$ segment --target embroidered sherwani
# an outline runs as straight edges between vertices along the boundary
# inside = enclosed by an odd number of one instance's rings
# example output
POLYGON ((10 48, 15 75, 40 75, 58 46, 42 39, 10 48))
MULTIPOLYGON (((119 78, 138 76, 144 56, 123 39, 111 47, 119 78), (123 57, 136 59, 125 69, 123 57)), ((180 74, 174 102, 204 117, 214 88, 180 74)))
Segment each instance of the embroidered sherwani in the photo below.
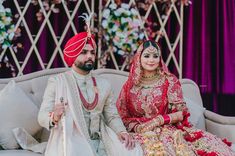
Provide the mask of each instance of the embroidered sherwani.
POLYGON ((51 129, 51 134, 48 143, 45 155, 48 156, 82 156, 84 155, 89 156, 102 155, 100 156, 109 155, 121 155, 126 152, 127 155, 142 155, 142 149, 137 147, 134 151, 128 151, 118 139, 116 134, 126 130, 117 112, 117 110, 113 100, 111 86, 107 81, 91 73, 85 76, 79 74, 72 70, 62 74, 49 78, 48 85, 45 92, 38 119, 40 124, 48 129, 51 129), (65 116, 63 116, 57 127, 50 128, 50 119, 48 115, 52 111, 55 104, 60 102, 61 96, 68 105, 66 108, 65 116), (93 110, 86 110, 81 101, 78 90, 78 85, 87 102, 91 103, 94 99, 95 95, 93 82, 91 76, 95 77, 98 90, 98 103, 93 110))

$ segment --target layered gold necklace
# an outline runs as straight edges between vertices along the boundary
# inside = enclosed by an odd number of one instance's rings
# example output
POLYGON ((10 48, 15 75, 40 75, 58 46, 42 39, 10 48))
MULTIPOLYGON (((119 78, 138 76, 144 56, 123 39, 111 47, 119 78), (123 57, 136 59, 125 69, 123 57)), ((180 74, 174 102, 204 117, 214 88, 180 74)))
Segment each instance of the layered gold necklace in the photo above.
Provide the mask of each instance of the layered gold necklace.
POLYGON ((140 86, 145 89, 147 89, 153 87, 154 84, 160 79, 161 75, 161 74, 158 73, 150 76, 142 76, 140 80, 140 86))

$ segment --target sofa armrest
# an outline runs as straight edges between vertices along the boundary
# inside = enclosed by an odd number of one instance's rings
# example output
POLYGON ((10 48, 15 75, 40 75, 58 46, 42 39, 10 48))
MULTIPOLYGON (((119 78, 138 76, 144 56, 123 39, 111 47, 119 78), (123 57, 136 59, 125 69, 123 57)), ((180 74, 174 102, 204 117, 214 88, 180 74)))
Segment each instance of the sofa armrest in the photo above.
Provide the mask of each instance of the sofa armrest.
POLYGON ((213 121, 217 123, 228 125, 235 125, 235 117, 232 117, 220 115, 208 110, 205 110, 204 114, 206 119, 213 121))
POLYGON ((225 138, 229 140, 228 141, 235 143, 235 117, 228 117, 217 114, 207 110, 205 112, 206 123, 206 127, 207 131, 223 139, 225 138))

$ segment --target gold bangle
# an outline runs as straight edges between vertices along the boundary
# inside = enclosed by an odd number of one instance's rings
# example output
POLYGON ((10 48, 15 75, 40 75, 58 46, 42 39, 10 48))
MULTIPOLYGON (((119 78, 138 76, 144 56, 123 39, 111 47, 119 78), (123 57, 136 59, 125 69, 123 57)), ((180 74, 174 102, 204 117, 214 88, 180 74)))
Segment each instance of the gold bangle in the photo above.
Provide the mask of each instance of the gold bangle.
POLYGON ((159 126, 163 125, 164 123, 164 119, 162 115, 159 115, 158 117, 160 121, 160 125, 159 126))
POLYGON ((136 133, 141 133, 143 129, 143 126, 141 125, 137 125, 136 131, 138 132, 136 133))
POLYGON ((170 125, 172 121, 172 119, 171 115, 168 115, 170 120, 169 123, 170 125))

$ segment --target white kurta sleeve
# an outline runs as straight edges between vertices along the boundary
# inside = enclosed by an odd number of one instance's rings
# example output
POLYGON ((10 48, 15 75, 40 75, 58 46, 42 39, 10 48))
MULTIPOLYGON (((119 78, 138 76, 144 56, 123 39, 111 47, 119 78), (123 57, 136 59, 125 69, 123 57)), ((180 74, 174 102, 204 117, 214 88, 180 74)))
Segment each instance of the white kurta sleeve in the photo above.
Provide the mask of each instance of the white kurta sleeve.
POLYGON ((43 98, 43 101, 40 108, 38 116, 38 121, 41 126, 47 128, 49 131, 51 124, 50 118, 49 116, 49 112, 52 112, 55 104, 55 99, 56 85, 56 81, 55 77, 50 77, 48 81, 47 87, 46 87, 43 98))
POLYGON ((106 100, 106 103, 105 103, 103 112, 105 120, 106 120, 108 126, 112 129, 113 129, 116 134, 120 132, 126 131, 126 129, 118 113, 115 102, 113 95, 113 90, 112 92, 110 88, 110 92, 106 100))

